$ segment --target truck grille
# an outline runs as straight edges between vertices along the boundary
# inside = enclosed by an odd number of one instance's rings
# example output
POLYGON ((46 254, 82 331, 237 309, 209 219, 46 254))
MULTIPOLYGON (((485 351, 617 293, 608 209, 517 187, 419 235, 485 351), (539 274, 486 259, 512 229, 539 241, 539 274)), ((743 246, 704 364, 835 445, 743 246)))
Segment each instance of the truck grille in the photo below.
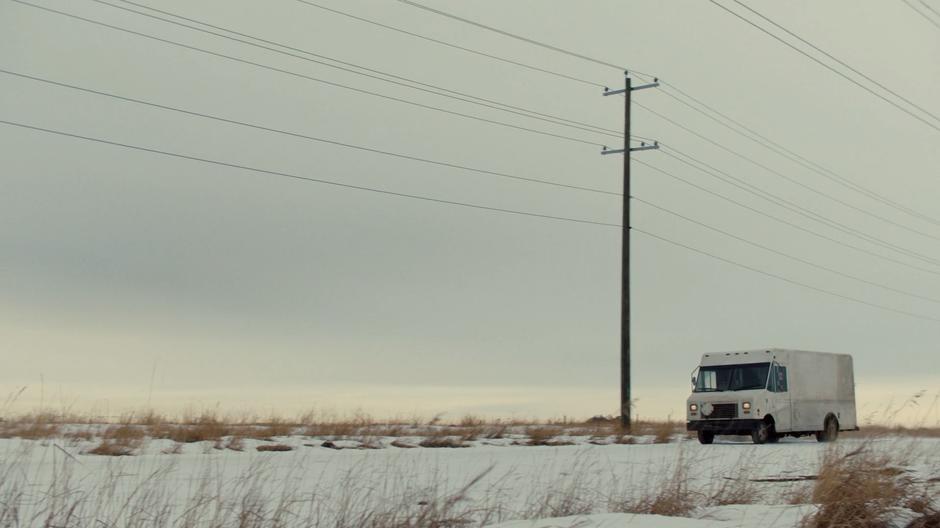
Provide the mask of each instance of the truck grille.
POLYGON ((737 404, 733 403, 719 403, 717 404, 713 404, 713 412, 705 417, 707 418, 714 419, 726 419, 737 418, 737 404))

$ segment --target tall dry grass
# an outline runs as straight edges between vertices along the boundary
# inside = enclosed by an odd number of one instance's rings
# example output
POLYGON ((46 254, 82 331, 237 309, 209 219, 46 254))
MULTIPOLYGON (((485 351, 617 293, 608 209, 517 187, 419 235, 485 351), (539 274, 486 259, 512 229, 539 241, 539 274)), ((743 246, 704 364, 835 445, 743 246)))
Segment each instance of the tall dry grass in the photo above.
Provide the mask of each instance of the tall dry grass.
POLYGON ((818 511, 805 519, 803 525, 809 528, 840 528, 844 527, 885 528, 892 525, 892 517, 899 511, 906 510, 923 517, 937 515, 940 504, 934 504, 934 494, 929 482, 918 482, 907 468, 918 453, 904 439, 899 439, 889 449, 882 446, 877 450, 871 442, 865 442, 848 452, 837 446, 826 451, 821 462, 819 472, 811 492, 810 501, 819 506, 818 511))

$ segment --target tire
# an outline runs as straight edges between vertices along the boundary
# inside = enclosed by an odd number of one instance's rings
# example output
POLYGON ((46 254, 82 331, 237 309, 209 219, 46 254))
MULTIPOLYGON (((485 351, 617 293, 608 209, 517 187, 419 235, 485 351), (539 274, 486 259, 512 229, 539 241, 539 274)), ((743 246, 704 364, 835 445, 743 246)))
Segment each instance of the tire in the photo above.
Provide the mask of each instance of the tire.
POLYGON ((817 442, 833 442, 837 440, 839 432, 839 427, 838 420, 834 417, 830 415, 826 420, 824 424, 824 430, 816 433, 817 442))
POLYGON ((775 441, 771 439, 777 437, 772 423, 765 422, 761 422, 759 426, 752 430, 751 437, 754 444, 763 444, 775 441))
POLYGON ((770 443, 778 443, 782 437, 781 435, 777 434, 775 432, 769 436, 767 442, 770 443))
POLYGON ((715 436, 714 432, 706 431, 698 431, 697 436, 700 443, 706 445, 712 444, 715 436))

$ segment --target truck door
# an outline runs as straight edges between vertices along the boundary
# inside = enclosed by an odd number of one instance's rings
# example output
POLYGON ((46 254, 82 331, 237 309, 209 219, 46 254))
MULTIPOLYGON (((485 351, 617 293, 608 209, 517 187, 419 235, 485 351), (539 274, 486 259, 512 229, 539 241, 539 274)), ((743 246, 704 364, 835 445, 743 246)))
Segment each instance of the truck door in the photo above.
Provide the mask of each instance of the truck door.
POLYGON ((770 411, 775 421, 777 431, 784 432, 792 431, 793 417, 793 410, 787 368, 786 366, 781 365, 775 361, 772 365, 771 372, 771 379, 768 387, 771 402, 770 411))

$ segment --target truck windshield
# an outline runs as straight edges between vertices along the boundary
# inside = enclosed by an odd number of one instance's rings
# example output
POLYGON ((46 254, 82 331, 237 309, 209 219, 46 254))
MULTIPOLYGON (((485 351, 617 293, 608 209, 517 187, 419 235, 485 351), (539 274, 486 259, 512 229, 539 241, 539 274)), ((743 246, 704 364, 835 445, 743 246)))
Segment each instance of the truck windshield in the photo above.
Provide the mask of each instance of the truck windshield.
POLYGON ((768 372, 770 367, 770 363, 755 363, 751 364, 711 366, 701 367, 697 377, 694 392, 732 391, 756 389, 762 389, 766 387, 768 372))

